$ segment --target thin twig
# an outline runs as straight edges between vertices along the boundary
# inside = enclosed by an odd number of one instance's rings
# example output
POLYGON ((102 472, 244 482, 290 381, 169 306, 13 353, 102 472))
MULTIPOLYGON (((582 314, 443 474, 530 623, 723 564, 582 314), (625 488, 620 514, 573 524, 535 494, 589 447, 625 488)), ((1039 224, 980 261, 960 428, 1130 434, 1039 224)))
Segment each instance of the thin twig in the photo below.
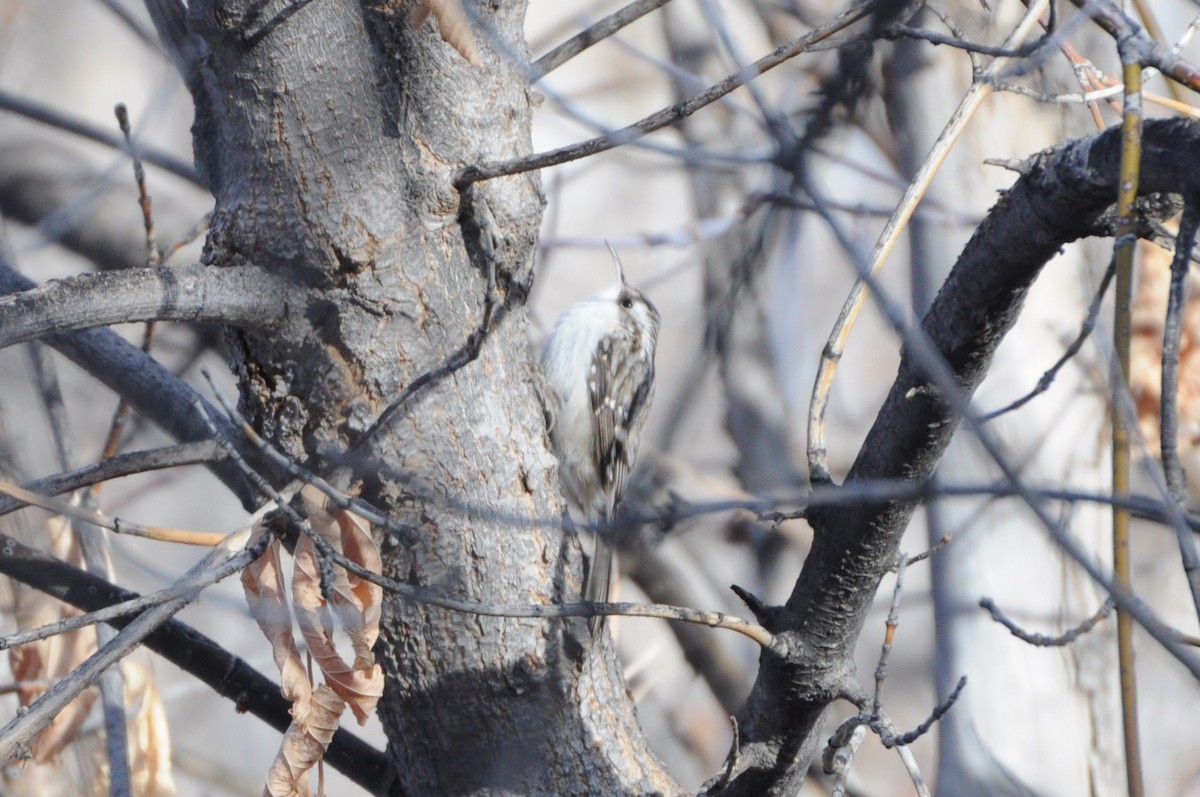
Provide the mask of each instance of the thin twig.
POLYGON ((246 439, 271 461, 283 468, 294 477, 316 488, 330 500, 337 508, 351 512, 391 533, 402 544, 410 546, 419 542, 418 530, 413 527, 397 523, 380 510, 362 499, 350 496, 334 487, 313 471, 302 466, 280 451, 259 435, 217 387, 207 368, 203 367, 200 372, 208 382, 217 400, 226 414, 246 439))
MULTIPOLYGON (((1133 6, 1141 20, 1142 24, 1150 38, 1160 42, 1166 42, 1167 39, 1150 5, 1144 0, 1133 0, 1133 6)), ((1173 81, 1167 81, 1168 88, 1174 99, 1184 105, 1187 101, 1180 85, 1173 81)), ((1176 53, 1179 51, 1171 50, 1176 53)))
MULTIPOLYGON (((1182 508, 1187 495, 1187 479, 1178 451, 1178 385, 1181 339, 1191 252, 1200 222, 1200 196, 1185 197, 1185 204, 1171 267, 1171 280, 1164 328, 1161 364, 1160 419, 1160 448, 1167 488, 1171 498, 1182 508)), ((1200 558, 1194 537, 1179 524, 1175 524, 1183 567, 1198 617, 1200 617, 1200 558)))
MULTIPOLYGON (((125 148, 122 138, 113 134, 108 130, 68 116, 60 112, 21 98, 0 88, 0 110, 11 112, 31 120, 108 146, 121 152, 125 148)), ((147 147, 143 152, 143 160, 202 187, 206 187, 194 167, 166 151, 147 147)))
POLYGON ((823 768, 826 773, 834 775, 834 782, 830 793, 831 797, 847 797, 847 792, 850 769, 854 756, 862 742, 868 732, 868 728, 862 724, 858 724, 847 735, 843 743, 837 746, 832 745, 832 736, 823 756, 823 768))
POLYGON ((1171 277, 1164 325, 1161 364, 1160 448, 1166 483, 1171 498, 1182 506, 1187 496, 1186 475, 1178 453, 1178 400, 1180 353, 1184 310, 1186 303, 1189 256, 1200 220, 1200 197, 1187 197, 1171 268, 1171 277))
POLYGON ((901 552, 897 555, 896 582, 886 622, 885 636, 875 673, 875 690, 872 698, 868 700, 856 682, 846 684, 845 697, 859 706, 859 713, 842 724, 830 738, 823 757, 825 771, 836 775, 834 792, 844 794, 851 760, 867 728, 878 734, 886 748, 898 747, 897 751, 920 797, 930 797, 930 793, 915 758, 906 746, 925 732, 949 707, 957 697, 958 689, 945 704, 936 706, 930 719, 915 731, 903 737, 897 736, 897 728, 882 707, 882 689, 887 676, 887 665, 899 620, 899 609, 908 557, 901 552), (906 739, 909 735, 913 738, 898 744, 896 739, 906 739))
MULTIPOLYGON (((131 158, 135 182, 138 191, 140 207, 142 211, 147 254, 146 267, 157 268, 163 261, 155 241, 152 201, 147 189, 145 172, 138 149, 134 142, 127 109, 124 104, 117 104, 114 112, 131 158)), ((105 457, 112 457, 119 452, 121 439, 129 411, 128 403, 122 397, 114 412, 103 451, 105 457)), ((150 318, 144 325, 141 346, 143 352, 150 353, 158 321, 150 318)), ((98 496, 101 487, 98 483, 92 487, 92 496, 98 496)))
MULTIPOLYGON (((289 500, 272 486, 238 455, 230 442, 224 441, 231 458, 244 469, 246 477, 273 502, 295 527, 311 539, 324 561, 333 563, 364 580, 377 585, 404 599, 449 610, 485 616, 523 618, 599 617, 617 615, 675 620, 730 630, 743 634, 764 647, 771 647, 775 641, 774 636, 763 627, 735 616, 717 612, 704 612, 688 608, 653 604, 585 602, 570 604, 551 604, 503 605, 456 599, 436 594, 424 588, 396 581, 366 568, 339 552, 313 528, 290 504, 289 500)), ((214 424, 211 430, 218 441, 223 440, 214 424)), ((197 409, 207 417, 207 410, 198 402, 197 409)))
MULTIPOLYGON (((1200 661, 1181 649, 1177 632, 1162 621, 1134 594, 1103 571, 1076 540, 1052 518, 1034 490, 1027 485, 1018 470, 971 407, 969 396, 955 371, 946 360, 925 327, 915 327, 909 323, 906 311, 879 288, 879 282, 837 221, 827 214, 823 214, 839 242, 850 254, 852 263, 871 294, 887 324, 901 337, 910 368, 918 369, 944 408, 945 418, 960 418, 1012 488, 1059 547, 1097 583, 1109 593, 1118 607, 1128 612, 1173 657, 1187 668, 1195 677, 1200 678, 1200 661)), ((1169 123, 1158 123, 1156 130, 1164 129, 1169 123)), ((1128 394, 1114 397, 1128 402, 1128 394)), ((878 424, 872 434, 878 433, 878 424)))
MULTIPOLYGON (((124 696, 124 678, 119 668, 113 667, 101 674, 99 680, 105 747, 109 768, 112 797, 129 797, 131 791, 126 727, 127 723, 124 696)), ((35 377, 40 389, 57 451, 58 467, 64 470, 71 468, 75 458, 65 405, 54 365, 47 348, 39 344, 32 347, 30 351, 35 377)), ((77 522, 68 516, 67 531, 78 544, 87 570, 111 580, 114 575, 107 539, 95 525, 85 522, 77 522)), ((82 491, 73 495, 64 505, 90 507, 94 505, 91 494, 82 491)), ((103 646, 115 635, 111 628, 103 627, 96 630, 96 643, 103 646)))
MULTIPOLYGON (((43 639, 80 629, 88 626, 137 613, 185 594, 177 584, 162 590, 112 605, 102 609, 66 617, 61 620, 26 630, 0 636, 0 650, 6 650, 43 639)), ((210 571, 211 580, 202 580, 196 583, 206 585, 214 583, 239 570, 245 563, 238 560, 232 560, 210 571)))
POLYGON ((1081 349, 1083 345, 1094 330, 1105 295, 1110 284, 1115 275, 1115 261, 1112 260, 1090 305, 1084 322, 1079 333, 1056 362, 1042 374, 1034 388, 1028 393, 1007 405, 982 416, 983 421, 990 421, 1000 416, 1018 409, 1048 390, 1053 383, 1059 372, 1081 349))
POLYGON ((941 719, 957 700, 967 683, 967 676, 963 675, 959 680, 955 688, 946 699, 935 707, 927 719, 911 731, 898 735, 891 733, 880 733, 880 739, 882 744, 889 749, 898 746, 906 746, 911 744, 930 730, 935 723, 941 719))
POLYGON ((1003 614, 990 597, 982 597, 978 604, 990 613, 993 620, 1005 626, 1014 636, 1031 645, 1041 647, 1061 647, 1071 644, 1085 634, 1089 632, 1110 615, 1115 607, 1111 599, 1105 601, 1095 613, 1074 627, 1058 636, 1050 636, 1039 633, 1032 633, 1024 630, 1012 620, 1003 614))
POLYGON ((939 552, 953 541, 954 537, 953 533, 948 532, 941 537, 935 544, 928 549, 918 554, 909 557, 906 561, 907 565, 911 565, 932 557, 939 552))
POLYGON ((903 24, 894 24, 882 31, 882 37, 889 40, 900 38, 907 38, 926 41, 936 45, 945 45, 971 53, 1009 59, 1026 58, 1044 46, 1047 40, 1046 36, 1017 47, 987 45, 969 41, 957 36, 948 36, 932 31, 903 24))
POLYGON ((452 182, 459 191, 478 181, 536 170, 597 154, 630 142, 689 116, 773 68, 802 53, 874 12, 881 0, 871 0, 845 11, 832 21, 784 45, 740 71, 687 100, 674 104, 614 133, 519 159, 468 166, 460 171, 452 182))
MULTIPOLYGON (((144 641, 145 646, 236 705, 238 709, 258 718, 282 734, 291 724, 290 705, 282 696, 278 685, 211 638, 177 620, 169 620, 144 641)), ((11 537, 0 534, 0 571, 11 578, 62 600, 82 610, 92 611, 138 596, 40 551, 32 549, 11 537)), ((325 759, 371 794, 386 793, 389 779, 384 755, 341 727, 335 732, 325 759)), ((247 555, 252 562, 271 538, 261 534, 259 540, 248 543, 247 555)), ((107 622, 119 629, 131 622, 123 618, 113 618, 107 622)), ((266 513, 260 511, 246 525, 251 528, 266 513)))
MULTIPOLYGON (((1071 0, 1075 5, 1109 34, 1120 47, 1124 47, 1140 66, 1151 66, 1159 70, 1164 76, 1169 77, 1196 91, 1200 91, 1200 69, 1149 36, 1139 24, 1120 10, 1116 5, 1106 0, 1071 0)), ((1126 74, 1127 85, 1130 80, 1126 74)), ((1140 74, 1137 81, 1140 86, 1140 74)))
POLYGON ((499 303, 496 287, 496 265, 493 251, 487 251, 487 281, 485 291, 483 311, 478 325, 460 348, 440 365, 418 376, 384 410, 358 440, 356 448, 360 447, 369 440, 380 430, 386 427, 396 415, 420 390, 449 376, 476 360, 489 333, 504 315, 505 306, 499 303))
POLYGON ((210 569, 224 564, 233 558, 242 558, 242 567, 251 560, 244 546, 249 537, 249 531, 242 531, 227 536, 223 542, 192 568, 176 583, 184 589, 181 595, 146 611, 90 656, 67 677, 59 681, 29 707, 0 729, 0 761, 9 761, 72 700, 85 688, 93 683, 109 667, 118 662, 135 648, 141 641, 188 604, 203 589, 199 584, 210 569))
POLYGON ((87 522, 118 533, 161 541, 210 547, 219 543, 226 535, 214 532, 189 531, 146 525, 109 517, 69 502, 35 493, 14 484, 0 480, 0 492, 26 503, 63 515, 87 522))
MULTIPOLYGON (((907 772, 919 797, 932 797, 932 794, 922 774, 915 756, 907 744, 893 747, 907 772)), ((899 731, 893 720, 885 711, 881 710, 878 720, 880 726, 884 731, 884 735, 894 738, 898 737, 899 731)), ((930 719, 930 726, 937 719, 930 719)))
POLYGON ((897 557, 896 578, 891 602, 885 625, 885 635, 875 673, 875 688, 872 709, 873 716, 878 716, 882 708, 882 698, 883 688, 887 675, 887 666, 894 640, 895 632, 899 624, 899 611, 908 557, 901 552, 897 557))
MULTIPOLYGON (((1128 399, 1131 370, 1132 306, 1136 234, 1134 204, 1138 194, 1142 148, 1143 113, 1141 98, 1142 65, 1127 39, 1117 41, 1125 84, 1120 173, 1117 202, 1117 235, 1114 254, 1117 269, 1113 329, 1113 346, 1116 358, 1112 382, 1111 420, 1112 428, 1112 483, 1114 492, 1128 492, 1131 484, 1131 445, 1137 418, 1128 399)), ((1137 712, 1137 690, 1133 643, 1133 618, 1123 606, 1118 606, 1117 615, 1118 660, 1128 789, 1131 797, 1142 797, 1144 791, 1137 712)), ((1130 541, 1131 515, 1127 509, 1113 508, 1113 569, 1116 585, 1132 595, 1130 541)))
MULTIPOLYGON (((932 146, 930 152, 909 183, 901 200, 880 235, 870 257, 869 275, 877 274, 889 258, 904 229, 969 121, 992 90, 987 78, 999 71, 1001 61, 996 61, 982 77, 974 81, 932 146)), ((807 455, 810 478, 815 484, 831 480, 827 462, 826 414, 836 372, 855 322, 867 298, 866 284, 861 274, 845 301, 823 351, 819 362, 809 409, 807 455)), ((1049 0, 1039 0, 1032 4, 1019 24, 1005 40, 1004 46, 1009 47, 1024 40, 1049 0)))
POLYGON ((153 215, 152 199, 147 189, 146 178, 139 147, 134 141, 127 108, 122 102, 113 109, 128 152, 131 158, 135 181, 139 197, 139 204, 142 210, 147 254, 146 267, 155 267, 161 264, 162 258, 157 246, 153 215))
MULTIPOLYGON (((205 464, 226 459, 227 455, 215 441, 206 440, 123 454, 70 472, 32 481, 22 486, 25 490, 42 495, 53 495, 68 492, 100 482, 135 474, 161 469, 198 464, 205 464)), ((10 496, 0 496, 0 517, 28 504, 10 496)))
POLYGON ((586 49, 607 38, 634 21, 666 4, 669 0, 635 0, 617 11, 605 17, 551 50, 531 64, 528 74, 529 83, 534 83, 586 49))

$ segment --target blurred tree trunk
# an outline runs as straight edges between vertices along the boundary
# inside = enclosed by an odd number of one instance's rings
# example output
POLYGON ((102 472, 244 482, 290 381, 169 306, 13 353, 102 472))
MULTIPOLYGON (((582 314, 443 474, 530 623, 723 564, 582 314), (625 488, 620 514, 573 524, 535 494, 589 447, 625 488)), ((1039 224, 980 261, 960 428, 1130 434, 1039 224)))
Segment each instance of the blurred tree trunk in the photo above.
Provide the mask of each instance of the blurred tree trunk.
MULTIPOLYGON (((383 539, 385 574, 450 596, 499 603, 559 602, 577 596, 579 548, 560 528, 555 461, 547 450, 536 372, 530 357, 524 308, 543 202, 535 174, 492 180, 460 196, 450 182, 461 165, 520 156, 530 149, 530 107, 522 75, 524 2, 495 4, 473 24, 487 67, 472 66, 439 38, 434 19, 413 31, 397 4, 327 0, 317 3, 194 2, 187 8, 187 36, 175 36, 196 106, 196 160, 217 199, 205 257, 214 268, 254 262, 308 287, 312 301, 295 310, 268 335, 233 332, 230 341, 244 409, 262 432, 289 453, 327 471, 349 450, 365 496, 420 533, 415 548, 383 539), (363 434, 412 380, 461 355, 484 317, 489 274, 494 268, 496 305, 493 325, 476 359, 424 387, 367 440, 363 434), (572 595, 556 594, 556 584, 571 584, 572 595)), ((677 792, 645 745, 608 644, 585 656, 583 623, 493 619, 435 610, 388 597, 379 652, 388 679, 381 710, 397 775, 396 794, 677 792)))

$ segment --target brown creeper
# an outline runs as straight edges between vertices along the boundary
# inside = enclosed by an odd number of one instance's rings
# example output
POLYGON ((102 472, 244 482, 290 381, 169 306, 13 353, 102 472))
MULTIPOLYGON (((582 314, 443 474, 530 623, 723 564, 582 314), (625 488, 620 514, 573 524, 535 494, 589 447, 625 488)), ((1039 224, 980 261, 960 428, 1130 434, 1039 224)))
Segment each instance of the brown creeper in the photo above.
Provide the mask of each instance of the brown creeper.
MULTIPOLYGON (((541 352, 542 366, 560 401, 549 435, 560 464, 560 477, 566 496, 602 531, 610 522, 635 463, 640 439, 654 391, 654 357, 660 317, 656 308, 641 292, 627 285, 621 262, 610 245, 617 274, 616 284, 568 308, 558 319, 541 352)), ((612 565, 612 551, 599 536, 583 594, 587 601, 604 601, 607 597, 612 565)))

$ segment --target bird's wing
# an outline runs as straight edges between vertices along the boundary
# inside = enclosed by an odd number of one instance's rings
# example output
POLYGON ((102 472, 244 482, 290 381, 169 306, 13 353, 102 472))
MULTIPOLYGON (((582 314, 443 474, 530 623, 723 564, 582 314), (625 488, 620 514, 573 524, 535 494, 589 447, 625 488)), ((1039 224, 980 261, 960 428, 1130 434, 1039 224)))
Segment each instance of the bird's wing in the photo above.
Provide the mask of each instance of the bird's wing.
POLYGON ((610 519, 624 489, 636 460, 638 440, 646 419, 653 390, 654 363, 643 351, 630 354, 617 354, 628 342, 617 336, 606 336, 598 345, 589 370, 588 388, 593 418, 594 460, 597 464, 599 479, 607 501, 606 519, 610 519))

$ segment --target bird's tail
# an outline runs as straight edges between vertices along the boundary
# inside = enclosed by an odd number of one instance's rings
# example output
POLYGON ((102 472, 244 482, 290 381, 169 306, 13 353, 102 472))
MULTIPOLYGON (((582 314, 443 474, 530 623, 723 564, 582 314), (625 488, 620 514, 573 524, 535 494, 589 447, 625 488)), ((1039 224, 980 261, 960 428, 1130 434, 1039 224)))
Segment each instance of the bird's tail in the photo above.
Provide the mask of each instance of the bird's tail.
MULTIPOLYGON (((584 599, 589 602, 604 602, 608 600, 613 571, 613 548, 599 535, 595 535, 595 547, 584 587, 584 599)), ((603 630, 606 617, 601 615, 589 618, 588 627, 593 637, 597 637, 603 630)))

